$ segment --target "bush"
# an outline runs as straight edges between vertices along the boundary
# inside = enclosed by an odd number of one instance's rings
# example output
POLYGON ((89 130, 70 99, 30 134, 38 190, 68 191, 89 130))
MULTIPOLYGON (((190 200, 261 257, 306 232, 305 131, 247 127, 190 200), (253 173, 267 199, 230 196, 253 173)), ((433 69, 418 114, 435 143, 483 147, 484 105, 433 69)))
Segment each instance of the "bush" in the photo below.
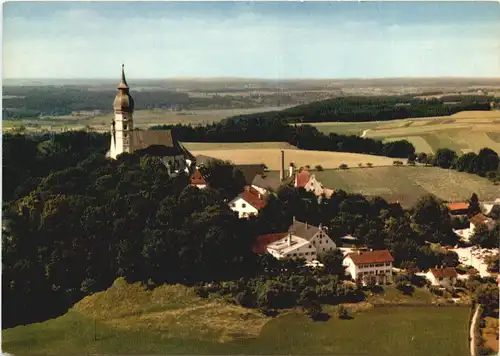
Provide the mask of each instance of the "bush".
POLYGON ((339 305, 336 312, 338 318, 341 319, 348 319, 349 317, 348 311, 343 305, 339 305))
POLYGON ((303 303, 302 307, 305 313, 313 319, 313 320, 317 320, 318 318, 322 313, 322 307, 320 303, 318 301, 314 300, 310 301, 311 300, 307 300, 303 303))
POLYGON ((403 162, 398 160, 394 160, 396 161, 393 161, 393 165, 398 166, 402 166, 403 164, 403 162))
POLYGON ((411 295, 412 294, 414 290, 414 286, 412 286, 409 282, 405 282, 401 281, 396 283, 396 288, 400 290, 403 294, 407 295, 411 295))
POLYGON ((316 165, 315 168, 317 171, 323 171, 324 170, 322 166, 320 165, 316 165))
POLYGON ((344 170, 348 169, 348 165, 344 163, 342 164, 341 165, 340 163, 339 168, 344 170))
POLYGON ((369 162, 365 164, 370 168, 374 165, 373 164, 369 162))
POLYGON ((361 167, 359 168, 363 167, 363 163, 358 163, 358 167, 361 167))

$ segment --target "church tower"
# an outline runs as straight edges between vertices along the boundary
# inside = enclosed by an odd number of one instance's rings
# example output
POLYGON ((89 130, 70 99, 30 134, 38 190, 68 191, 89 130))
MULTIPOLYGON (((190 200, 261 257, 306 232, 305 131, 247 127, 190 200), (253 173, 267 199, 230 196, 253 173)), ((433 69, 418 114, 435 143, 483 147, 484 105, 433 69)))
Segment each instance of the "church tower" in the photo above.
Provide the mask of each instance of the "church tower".
POLYGON ((129 92, 129 87, 126 81, 123 64, 122 66, 121 80, 117 88, 117 93, 113 103, 114 111, 114 118, 111 123, 111 143, 109 156, 114 159, 123 152, 132 153, 133 151, 133 121, 134 101, 129 92))

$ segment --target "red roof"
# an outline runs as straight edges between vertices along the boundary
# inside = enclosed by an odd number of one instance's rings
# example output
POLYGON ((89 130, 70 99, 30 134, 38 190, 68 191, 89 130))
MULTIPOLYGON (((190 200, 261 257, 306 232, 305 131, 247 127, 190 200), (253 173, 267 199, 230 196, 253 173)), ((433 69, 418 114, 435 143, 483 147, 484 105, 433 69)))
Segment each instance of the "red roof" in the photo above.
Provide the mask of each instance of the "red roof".
POLYGON ((349 256, 356 265, 361 264, 373 263, 392 262, 395 260, 394 259, 388 250, 375 250, 377 251, 363 252, 359 254, 357 253, 351 253, 347 255, 348 258, 349 256))
POLYGON ((470 218, 470 222, 474 224, 476 226, 487 223, 490 219, 485 216, 486 215, 480 214, 476 214, 476 215, 470 218))
POLYGON ((457 211, 464 210, 468 210, 469 206, 469 204, 465 202, 456 202, 452 203, 449 203, 447 206, 450 211, 457 211))
POLYGON ((305 187, 310 178, 310 174, 307 170, 303 170, 296 174, 296 187, 305 187))
POLYGON ((207 184, 204 178, 201 174, 199 170, 197 170, 191 175, 190 179, 190 183, 193 185, 205 185, 207 184))
POLYGON ((449 267, 445 267, 447 268, 441 268, 435 269, 437 268, 431 268, 430 270, 433 275, 437 278, 444 277, 457 277, 457 273, 455 269, 456 268, 449 267))
POLYGON ((248 189, 250 190, 246 190, 238 196, 241 198, 254 207, 254 208, 259 209, 263 208, 266 204, 265 200, 261 198, 261 194, 257 191, 254 189, 248 189))
POLYGON ((252 250, 256 253, 265 253, 266 251, 266 247, 270 244, 276 241, 280 240, 288 235, 287 231, 284 233, 277 233, 271 234, 261 235, 257 237, 257 241, 252 250))

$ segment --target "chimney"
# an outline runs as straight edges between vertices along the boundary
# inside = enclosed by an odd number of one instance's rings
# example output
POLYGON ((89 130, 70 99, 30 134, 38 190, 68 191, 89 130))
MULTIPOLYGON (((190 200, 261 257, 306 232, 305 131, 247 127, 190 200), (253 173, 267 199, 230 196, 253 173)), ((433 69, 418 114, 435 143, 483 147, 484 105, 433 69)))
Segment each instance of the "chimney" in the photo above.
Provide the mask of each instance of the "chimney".
POLYGON ((284 163, 285 165, 284 156, 284 150, 281 150, 281 157, 280 174, 280 180, 283 181, 285 179, 284 174, 284 163))
POLYGON ((295 224, 296 220, 295 216, 293 216, 293 224, 295 224))
POLYGON ((291 246, 292 238, 292 233, 290 232, 287 239, 288 246, 291 246))
POLYGON ((294 168, 292 165, 293 164, 290 164, 289 169, 289 176, 290 178, 293 174, 294 168))
POLYGON ((318 227, 320 231, 321 229, 322 231, 322 223, 320 223, 318 227))
POLYGON ((306 231, 308 228, 308 223, 306 221, 305 225, 306 231))
POLYGON ((361 252, 358 248, 357 253, 359 255, 361 255, 361 252))

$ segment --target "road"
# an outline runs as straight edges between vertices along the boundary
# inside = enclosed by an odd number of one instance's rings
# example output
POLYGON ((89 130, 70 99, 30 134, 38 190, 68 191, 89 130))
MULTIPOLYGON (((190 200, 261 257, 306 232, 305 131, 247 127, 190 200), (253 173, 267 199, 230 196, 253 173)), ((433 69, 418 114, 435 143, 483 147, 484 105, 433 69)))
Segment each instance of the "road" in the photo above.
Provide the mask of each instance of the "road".
POLYGON ((455 252, 459 255, 459 261, 463 264, 471 266, 477 269, 481 277, 488 277, 492 275, 487 271, 487 265, 483 259, 486 255, 498 253, 498 249, 482 249, 475 247, 451 249, 455 252))

